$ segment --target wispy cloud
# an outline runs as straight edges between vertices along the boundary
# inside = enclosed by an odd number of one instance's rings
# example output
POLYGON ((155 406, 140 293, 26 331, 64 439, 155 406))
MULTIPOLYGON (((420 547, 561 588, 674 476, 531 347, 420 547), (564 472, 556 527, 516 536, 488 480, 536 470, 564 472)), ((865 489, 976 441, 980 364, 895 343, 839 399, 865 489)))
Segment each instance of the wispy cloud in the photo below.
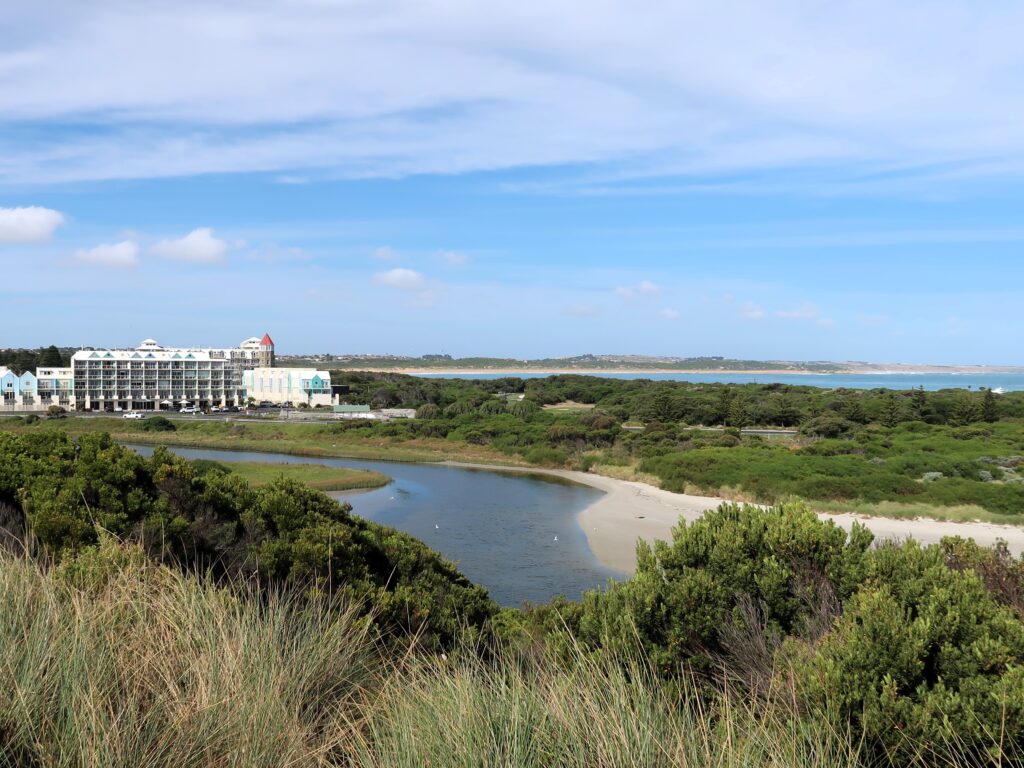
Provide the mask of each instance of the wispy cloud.
POLYGON ((832 318, 822 316, 818 306, 811 303, 804 303, 797 308, 786 310, 778 310, 774 313, 776 317, 784 320, 810 322, 824 329, 830 329, 835 327, 836 321, 832 318))
POLYGON ((378 285, 401 290, 410 291, 422 289, 426 282, 424 275, 414 270, 406 268, 396 268, 389 270, 373 274, 373 282, 378 285))
POLYGON ((464 253, 453 251, 442 251, 439 255, 440 259, 446 264, 450 266, 462 266, 468 263, 469 257, 464 253))
POLYGON ((57 228, 65 222, 63 213, 45 207, 29 206, 27 207, 0 208, 0 243, 43 243, 49 241, 57 228))
POLYGON ((371 255, 373 259, 380 261, 393 261, 398 259, 398 253, 393 248, 386 246, 382 246, 375 249, 374 250, 371 255))
POLYGON ((129 240, 111 244, 103 244, 87 249, 79 249, 72 254, 71 261, 76 264, 84 266, 94 266, 117 269, 127 269, 136 267, 138 263, 139 247, 137 243, 129 240))
POLYGON ((662 291, 662 287, 648 280, 644 280, 634 285, 617 286, 614 290, 615 294, 625 299, 631 299, 645 296, 649 297, 659 295, 662 291))
POLYGON ((761 3, 661 4, 640 15, 629 4, 531 3, 497 7, 458 0, 442 11, 435 4, 398 0, 371 14, 359 2, 219 3, 158 0, 124 10, 122 2, 93 3, 88 14, 47 3, 23 4, 8 25, 0 103, 4 123, 46 129, 10 131, 0 143, 0 180, 33 182, 264 171, 286 184, 321 172, 356 177, 550 166, 605 166, 636 177, 696 180, 775 169, 829 170, 833 178, 859 178, 868 167, 879 185, 912 167, 926 176, 1024 176, 1024 102, 1016 96, 1024 51, 1011 33, 1024 24, 1024 7, 950 0, 940 13, 922 15, 918 4, 887 8, 883 26, 873 5, 841 4, 824 17, 807 4, 772 0, 761 3), (906 56, 906 40, 915 40, 914 56, 906 56))
POLYGON ((680 311, 670 308, 663 308, 658 310, 657 314, 662 320, 672 321, 678 319, 680 315, 680 311))
POLYGON ((741 316, 745 319, 754 321, 763 319, 766 316, 764 310, 756 304, 752 302, 745 302, 741 310, 741 316))

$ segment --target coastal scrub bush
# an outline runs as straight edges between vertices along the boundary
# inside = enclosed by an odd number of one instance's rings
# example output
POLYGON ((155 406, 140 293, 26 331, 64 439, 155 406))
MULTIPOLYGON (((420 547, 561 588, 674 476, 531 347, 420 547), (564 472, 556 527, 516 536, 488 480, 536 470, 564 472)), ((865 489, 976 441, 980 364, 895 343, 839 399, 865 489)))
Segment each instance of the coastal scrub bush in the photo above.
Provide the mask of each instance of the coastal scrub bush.
POLYGON ((856 525, 850 535, 830 522, 822 522, 804 503, 790 503, 766 510, 748 505, 725 504, 693 523, 682 522, 673 530, 671 543, 659 541, 652 547, 642 541, 637 544, 637 570, 633 579, 587 594, 579 611, 568 618, 586 643, 623 650, 638 639, 655 665, 665 674, 687 667, 708 671, 716 659, 728 658, 736 651, 738 665, 746 663, 731 640, 751 631, 769 649, 786 636, 807 630, 819 607, 833 599, 840 600, 851 594, 863 577, 865 555, 874 537, 866 528, 856 525))
POLYGON ((949 569, 943 550, 937 546, 923 548, 911 540, 900 546, 884 546, 867 557, 865 579, 829 632, 795 664, 805 697, 831 707, 841 719, 851 721, 869 744, 898 763, 932 759, 955 748, 973 765, 992 757, 986 752, 998 744, 1024 747, 1024 625, 1010 608, 999 605, 974 571, 949 569))
POLYGON ((851 420, 835 414, 829 414, 813 418, 801 425, 800 432, 807 435, 833 439, 846 437, 852 434, 858 429, 858 425, 851 420))
POLYGON ((530 463, 541 466, 560 467, 564 467, 568 460, 568 454, 564 451, 553 448, 539 446, 529 449, 524 456, 525 460, 530 463))
POLYGON ((140 429, 147 432, 172 432, 177 429, 173 421, 163 416, 152 416, 143 419, 140 425, 140 429))

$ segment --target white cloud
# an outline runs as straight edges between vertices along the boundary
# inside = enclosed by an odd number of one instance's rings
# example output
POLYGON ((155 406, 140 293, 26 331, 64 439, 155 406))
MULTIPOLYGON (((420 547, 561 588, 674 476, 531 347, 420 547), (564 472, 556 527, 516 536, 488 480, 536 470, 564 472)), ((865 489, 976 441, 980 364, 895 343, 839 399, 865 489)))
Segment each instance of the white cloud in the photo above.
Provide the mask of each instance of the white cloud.
POLYGON ((759 306, 752 302, 747 302, 742 306, 741 314, 744 319, 751 320, 759 320, 763 319, 765 314, 763 309, 759 306))
POLYGON ((131 5, 113 0, 89 5, 55 0, 22 4, 8 24, 0 68, 0 114, 6 120, 51 126, 87 120, 90 130, 10 134, 0 142, 0 178, 25 182, 269 170, 285 181, 325 170, 348 177, 599 163, 624 164, 615 171, 650 177, 784 168, 897 170, 930 167, 932 174, 1024 175, 1024 104, 1018 83, 1024 52, 1015 33, 1024 25, 1024 5, 947 0, 938 13, 921 0, 898 4, 840 2, 824 14, 807 0, 657 4, 638 14, 632 4, 575 0, 557 3, 482 4, 473 0, 394 0, 368 12, 366 4, 305 0, 253 3, 155 0, 131 5))
POLYGON ((775 316, 781 319, 792 320, 815 320, 820 316, 820 311, 816 305, 806 303, 794 309, 790 310, 779 310, 775 312, 775 316))
POLYGON ((173 260, 206 264, 218 263, 223 261, 228 249, 228 244, 215 236, 211 228, 199 228, 178 239, 161 241, 151 246, 150 252, 155 255, 173 260))
POLYGON ((373 275, 373 283, 392 288, 411 291, 421 289, 425 284, 425 278, 420 272, 405 268, 396 268, 386 271, 377 273, 373 275))
POLYGON ((102 244, 89 249, 79 249, 72 254, 72 262, 83 265, 120 269, 134 268, 138 263, 139 245, 133 241, 128 240, 112 244, 102 244))
POLYGON ((439 254, 442 261, 451 266, 462 266, 469 262, 468 256, 462 253, 453 251, 444 251, 439 254))
POLYGON ((382 261, 392 261, 397 259, 398 255, 392 247, 383 246, 375 249, 372 254, 372 258, 382 261))
POLYGON ((623 298, 628 299, 636 298, 642 296, 653 296, 658 295, 662 292, 662 288, 658 285, 648 280, 645 280, 635 285, 629 286, 618 286, 613 290, 617 295, 623 298))
POLYGON ((43 207, 30 206, 28 207, 0 208, 0 243, 42 243, 50 240, 54 232, 66 220, 61 212, 43 207))
POLYGON ((662 319, 670 321, 678 319, 680 315, 679 311, 674 309, 667 308, 663 308, 658 310, 658 316, 662 319))

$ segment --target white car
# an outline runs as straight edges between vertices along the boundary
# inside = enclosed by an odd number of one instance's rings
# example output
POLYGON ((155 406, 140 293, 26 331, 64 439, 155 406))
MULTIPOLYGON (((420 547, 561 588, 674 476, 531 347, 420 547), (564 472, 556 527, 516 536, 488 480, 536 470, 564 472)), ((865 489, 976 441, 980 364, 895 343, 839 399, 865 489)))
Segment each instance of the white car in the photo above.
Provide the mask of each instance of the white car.
POLYGON ((123 414, 122 417, 124 419, 142 419, 145 417, 141 412, 130 411, 123 414))
POLYGON ((194 406, 185 406, 180 409, 179 413, 196 414, 201 413, 201 408, 194 406))

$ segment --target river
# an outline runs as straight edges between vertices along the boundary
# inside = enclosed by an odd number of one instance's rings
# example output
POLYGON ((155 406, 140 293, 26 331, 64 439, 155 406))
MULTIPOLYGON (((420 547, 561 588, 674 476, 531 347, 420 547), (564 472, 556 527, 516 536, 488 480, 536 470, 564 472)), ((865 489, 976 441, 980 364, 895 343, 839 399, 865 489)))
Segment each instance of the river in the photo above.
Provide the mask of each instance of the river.
MULTIPOLYGON (((582 592, 623 575, 597 562, 577 521, 577 515, 603 495, 601 491, 557 478, 462 468, 444 465, 302 457, 284 454, 172 447, 173 452, 187 459, 206 459, 225 462, 308 463, 380 472, 394 478, 388 486, 370 491, 329 494, 352 505, 355 514, 412 534, 457 564, 466 577, 487 588, 493 599, 506 606, 545 602, 560 594, 577 600, 582 592)), ((148 456, 154 448, 130 444, 131 449, 148 456)))

